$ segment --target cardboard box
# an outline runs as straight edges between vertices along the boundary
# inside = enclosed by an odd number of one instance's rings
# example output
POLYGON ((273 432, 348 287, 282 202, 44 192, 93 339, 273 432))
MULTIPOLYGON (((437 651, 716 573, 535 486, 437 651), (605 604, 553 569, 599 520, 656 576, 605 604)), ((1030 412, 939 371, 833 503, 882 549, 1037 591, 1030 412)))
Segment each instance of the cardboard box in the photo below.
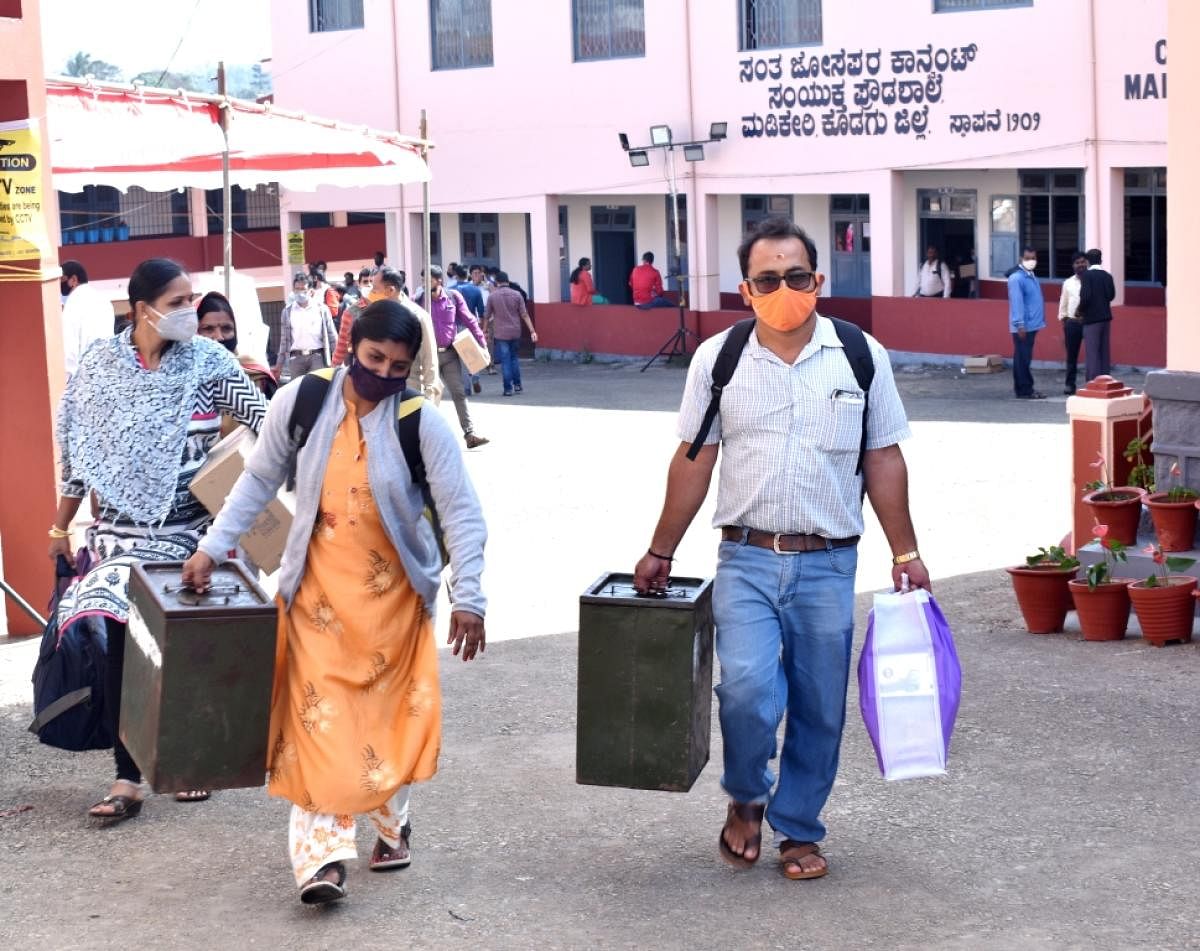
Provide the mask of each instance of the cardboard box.
POLYGON ((469 372, 475 374, 482 372, 491 364, 491 358, 487 350, 481 346, 470 331, 465 328, 458 332, 453 341, 453 346, 469 372))
POLYGON ((1005 369, 1003 357, 994 355, 981 355, 969 356, 964 359, 963 371, 967 373, 990 373, 1001 372, 1005 369))
MULTIPOLYGON (((243 471, 256 440, 255 434, 245 427, 240 427, 213 447, 204 465, 193 479, 190 488, 192 493, 211 514, 218 514, 243 471)), ((295 495, 282 489, 259 516, 250 530, 241 536, 240 543, 249 558, 268 575, 279 569, 295 509, 295 495)))

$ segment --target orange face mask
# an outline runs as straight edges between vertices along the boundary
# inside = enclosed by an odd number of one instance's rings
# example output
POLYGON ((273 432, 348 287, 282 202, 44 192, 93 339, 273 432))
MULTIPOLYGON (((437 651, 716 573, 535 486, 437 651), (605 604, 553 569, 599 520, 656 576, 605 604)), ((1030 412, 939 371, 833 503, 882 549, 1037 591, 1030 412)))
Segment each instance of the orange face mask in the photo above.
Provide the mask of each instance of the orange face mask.
POLYGON ((743 293, 748 297, 757 318, 774 330, 785 333, 797 329, 807 321, 816 308, 819 286, 807 291, 795 291, 783 283, 775 292, 760 296, 751 296, 751 284, 747 281, 742 284, 743 293))

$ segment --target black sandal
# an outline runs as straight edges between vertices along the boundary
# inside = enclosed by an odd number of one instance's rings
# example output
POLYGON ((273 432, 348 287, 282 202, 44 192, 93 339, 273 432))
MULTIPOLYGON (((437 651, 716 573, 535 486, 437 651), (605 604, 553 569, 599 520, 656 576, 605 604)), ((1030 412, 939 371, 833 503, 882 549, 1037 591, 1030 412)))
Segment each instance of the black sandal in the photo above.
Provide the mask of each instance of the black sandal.
POLYGON ((765 812, 766 804, 756 803, 743 804, 731 801, 728 806, 727 818, 719 836, 718 844, 721 857, 729 864, 737 868, 748 869, 756 863, 761 855, 762 836, 761 827, 765 812), (725 833, 735 821, 758 826, 759 831, 747 838, 742 853, 737 853, 730 847, 725 838, 725 833), (751 858, 746 857, 745 850, 756 849, 755 855, 751 858))
POLYGON ((319 869, 314 875, 300 890, 300 899, 303 904, 323 904, 339 900, 345 897, 347 893, 344 885, 346 878, 346 871, 343 863, 338 862, 326 865, 319 869), (323 877, 331 870, 335 871, 338 877, 336 883, 323 877))
POLYGON ((112 825, 139 815, 143 805, 143 800, 139 797, 135 797, 124 795, 109 795, 91 807, 87 813, 90 818, 97 820, 103 825, 112 825), (95 812, 101 806, 111 806, 111 812, 95 812))

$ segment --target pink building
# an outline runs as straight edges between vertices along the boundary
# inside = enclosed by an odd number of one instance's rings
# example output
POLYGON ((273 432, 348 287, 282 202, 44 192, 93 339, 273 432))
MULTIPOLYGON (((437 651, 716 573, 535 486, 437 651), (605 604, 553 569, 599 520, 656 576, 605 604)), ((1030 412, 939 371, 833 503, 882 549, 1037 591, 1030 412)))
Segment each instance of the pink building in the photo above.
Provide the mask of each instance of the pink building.
MULTIPOLYGON (((1050 306, 1078 248, 1100 247, 1119 287, 1113 353, 1120 362, 1162 365, 1165 360, 1166 192, 1166 0, 703 0, 408 0, 310 0, 308 17, 280 0, 272 7, 276 98, 281 106, 414 133, 424 108, 431 123, 435 260, 497 264, 526 286, 536 301, 543 346, 642 354, 671 332, 675 315, 607 306, 583 317, 568 305, 567 274, 580 257, 592 258, 597 287, 614 305, 628 302, 627 274, 645 250, 672 272, 671 177, 677 180, 682 268, 692 324, 705 335, 729 324, 739 307, 736 247, 747 225, 770 212, 792 215, 815 238, 830 300, 823 309, 859 320, 892 348, 931 353, 1006 352, 1005 274, 1026 244, 1036 248, 1050 306), (674 143, 708 139, 713 123, 727 123, 727 137, 704 146, 702 161, 687 161, 681 150, 650 149, 646 166, 633 167, 618 134, 634 147, 651 144, 650 127, 668 125, 674 143), (926 245, 935 244, 958 275, 951 301, 911 299, 926 245)), ((421 266, 421 190, 365 188, 280 196, 284 231, 300 228, 300 213, 384 212, 389 256, 415 275, 421 266)), ((1057 334, 1039 339, 1038 357, 1061 357, 1057 334)))

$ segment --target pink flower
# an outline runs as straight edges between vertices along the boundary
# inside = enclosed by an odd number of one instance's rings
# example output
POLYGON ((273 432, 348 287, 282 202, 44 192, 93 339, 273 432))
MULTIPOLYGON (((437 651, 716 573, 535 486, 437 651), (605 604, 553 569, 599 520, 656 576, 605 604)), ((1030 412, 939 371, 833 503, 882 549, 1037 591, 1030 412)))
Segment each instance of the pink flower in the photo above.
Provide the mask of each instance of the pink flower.
POLYGON ((1106 461, 1102 452, 1097 451, 1096 461, 1090 464, 1090 467, 1099 469, 1105 467, 1106 461))
POLYGON ((1179 477, 1182 473, 1181 469, 1177 461, 1170 466, 1169 474, 1174 477, 1179 477))
POLYGON ((1093 527, 1093 532, 1095 537, 1102 540, 1106 538, 1109 532, 1109 526, 1096 522, 1093 527))
POLYGON ((1151 556, 1155 564, 1162 565, 1165 561, 1165 557, 1161 549, 1154 544, 1150 544, 1143 549, 1143 553, 1151 556))

